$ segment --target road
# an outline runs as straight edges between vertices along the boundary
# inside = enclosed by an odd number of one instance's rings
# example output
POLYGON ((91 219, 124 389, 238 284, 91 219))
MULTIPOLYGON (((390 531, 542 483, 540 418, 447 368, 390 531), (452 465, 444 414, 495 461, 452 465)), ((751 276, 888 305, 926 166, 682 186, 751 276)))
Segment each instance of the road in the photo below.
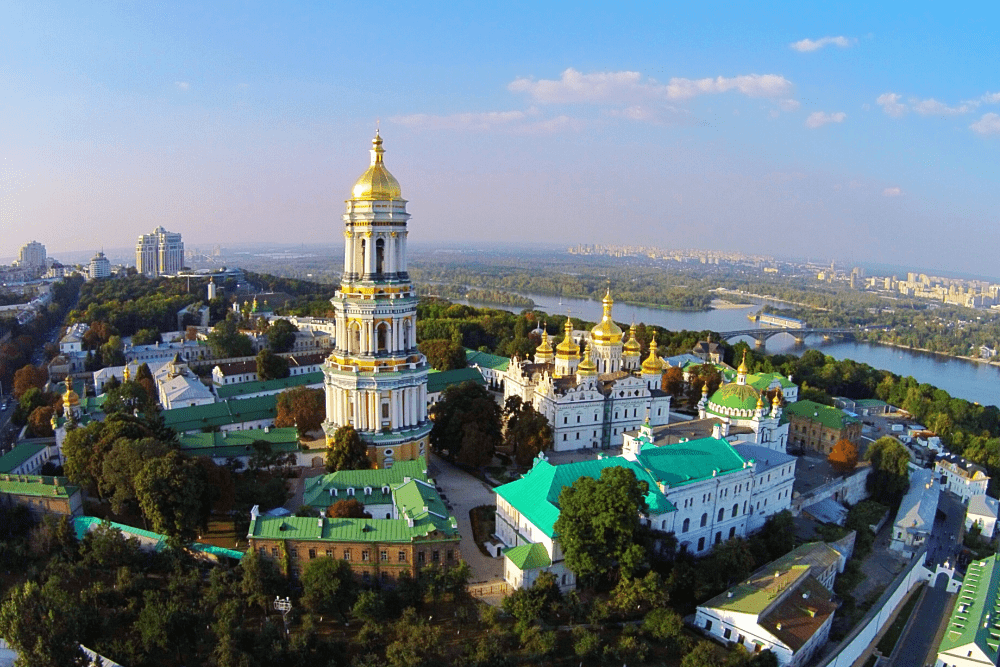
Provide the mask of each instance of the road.
POLYGON ((890 662, 890 667, 915 667, 935 663, 934 656, 929 655, 934 646, 935 639, 947 608, 951 596, 946 589, 946 578, 942 576, 941 587, 934 585, 925 590, 921 599, 914 610, 909 623, 900 637, 890 662))
POLYGON ((960 499, 950 492, 942 491, 939 498, 938 513, 933 529, 928 539, 926 565, 931 571, 938 565, 948 561, 953 568, 957 563, 957 558, 962 546, 961 538, 966 508, 960 499))

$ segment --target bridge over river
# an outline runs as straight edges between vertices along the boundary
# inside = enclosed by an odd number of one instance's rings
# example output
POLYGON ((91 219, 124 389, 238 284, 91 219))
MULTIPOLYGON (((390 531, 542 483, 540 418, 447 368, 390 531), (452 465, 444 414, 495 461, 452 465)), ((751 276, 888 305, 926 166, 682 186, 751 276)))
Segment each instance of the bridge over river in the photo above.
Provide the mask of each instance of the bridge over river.
POLYGON ((807 328, 785 327, 762 327, 731 331, 718 332, 721 338, 725 340, 730 340, 734 338, 745 336, 753 338, 757 347, 763 347, 768 339, 779 334, 789 334, 794 337, 796 344, 804 344, 807 337, 815 335, 821 336, 826 340, 837 338, 853 338, 856 333, 868 329, 859 327, 849 328, 807 328))

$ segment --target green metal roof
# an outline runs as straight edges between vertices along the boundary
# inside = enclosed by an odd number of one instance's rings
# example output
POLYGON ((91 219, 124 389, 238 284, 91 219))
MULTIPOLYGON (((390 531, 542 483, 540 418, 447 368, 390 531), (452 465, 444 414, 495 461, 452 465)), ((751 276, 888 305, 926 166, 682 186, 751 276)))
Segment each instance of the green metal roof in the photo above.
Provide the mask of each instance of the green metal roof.
POLYGON ((313 373, 291 376, 280 379, 249 382, 217 386, 216 393, 220 399, 224 399, 262 392, 273 392, 277 393, 286 389, 300 386, 323 383, 323 374, 321 370, 313 373))
POLYGON ((749 384, 739 384, 735 382, 730 382, 723 385, 713 393, 709 400, 711 404, 731 409, 752 411, 756 409, 758 401, 761 397, 761 393, 756 388, 749 384))
POLYGON ((983 651, 993 664, 997 664, 1000 644, 1000 570, 997 566, 997 554, 986 559, 974 562, 970 564, 960 590, 944 636, 938 651, 942 652, 974 644, 983 651))
POLYGON ((747 376, 747 383, 753 386, 760 391, 766 391, 776 380, 783 389, 795 387, 796 385, 786 377, 778 373, 756 373, 747 376))
POLYGON ((219 427, 242 422, 272 419, 276 417, 276 395, 271 395, 240 399, 229 399, 225 401, 204 405, 178 408, 170 410, 164 410, 162 414, 166 425, 179 432, 200 430, 207 427, 219 427))
POLYGON ((252 444, 257 441, 264 441, 270 443, 273 451, 285 453, 298 451, 300 447, 297 431, 293 426, 288 428, 254 429, 245 430, 187 434, 179 436, 180 449, 188 456, 209 456, 219 458, 227 458, 249 455, 252 444))
POLYGON ((435 393, 443 391, 448 387, 454 385, 458 385, 470 381, 485 387, 486 383, 480 371, 475 368, 464 368, 445 371, 437 371, 433 370, 428 373, 427 384, 427 393, 435 393))
POLYGON ((24 463, 48 447, 46 445, 31 443, 22 443, 13 448, 10 452, 0 457, 0 473, 8 473, 24 463))
POLYGON ((0 493, 4 493, 16 495, 53 497, 68 498, 79 491, 79 487, 70 484, 68 478, 62 477, 0 474, 0 493))
POLYGON ((888 405, 886 402, 878 399, 859 399, 855 401, 856 405, 863 407, 883 407, 888 405))
POLYGON ((807 400, 803 400, 788 404, 783 410, 790 415, 815 421, 827 428, 839 430, 853 423, 861 423, 858 419, 850 416, 840 409, 807 400))
POLYGON ((511 359, 501 356, 465 348, 467 365, 477 365, 499 371, 507 371, 511 359))
POLYGON ((646 445, 637 456, 638 463, 653 479, 670 487, 675 487, 741 470, 745 467, 747 461, 725 440, 708 437, 660 447, 653 445, 646 445))
POLYGON ((663 514, 676 509, 658 488, 657 481, 642 465, 621 457, 608 457, 556 466, 539 459, 532 469, 520 479, 496 488, 495 492, 515 508, 533 524, 550 537, 555 537, 554 524, 559 517, 558 499, 564 487, 570 486, 581 477, 599 478, 602 470, 608 467, 624 467, 632 470, 638 480, 647 482, 649 489, 645 499, 651 514, 663 514))
POLYGON ((506 557, 519 569, 523 571, 528 570, 546 567, 551 564, 551 560, 544 545, 540 543, 529 543, 508 549, 503 552, 506 557))
POLYGON ((325 508, 340 500, 349 499, 347 489, 354 489, 356 494, 355 498, 365 504, 392 504, 392 489, 405 483, 406 478, 428 482, 426 459, 422 456, 414 460, 395 462, 391 468, 368 470, 346 470, 306 479, 304 483, 303 504, 319 509, 325 508), (372 493, 366 496, 363 491, 371 487, 372 493), (385 487, 389 487, 389 493, 382 492, 385 487), (336 495, 331 495, 331 489, 336 489, 336 495))
POLYGON ((762 614, 776 597, 781 592, 809 573, 811 566, 823 571, 838 561, 840 557, 839 552, 824 542, 811 542, 800 546, 756 571, 745 581, 738 584, 700 605, 708 608, 725 609, 741 613, 762 614))

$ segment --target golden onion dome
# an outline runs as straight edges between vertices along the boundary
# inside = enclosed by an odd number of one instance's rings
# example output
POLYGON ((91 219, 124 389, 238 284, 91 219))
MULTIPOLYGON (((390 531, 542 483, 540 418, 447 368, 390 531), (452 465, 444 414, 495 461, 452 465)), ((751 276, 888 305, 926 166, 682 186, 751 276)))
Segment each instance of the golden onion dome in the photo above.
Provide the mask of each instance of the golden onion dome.
POLYGON ((756 407, 759 410, 763 410, 765 406, 762 395, 761 394, 758 398, 757 402, 756 407))
POLYGON ((585 376, 597 376, 597 368, 592 358, 592 346, 588 345, 582 361, 580 363, 577 368, 578 375, 585 376))
POLYGON ((356 182, 352 189, 352 200, 376 200, 401 199, 401 189, 399 183, 385 167, 383 161, 384 150, 381 146, 383 142, 377 131, 372 143, 373 147, 371 151, 371 165, 356 182))
POLYGON ((69 389, 66 393, 63 398, 64 404, 75 407, 75 406, 79 406, 80 402, 79 396, 73 389, 69 389))
POLYGON ((612 318, 612 314, 613 300, 610 295, 610 290, 609 288, 603 300, 603 314, 602 321, 595 326, 591 331, 593 341, 601 343, 621 343, 623 335, 622 329, 615 324, 612 318))
POLYGON ((567 318, 564 328, 565 335, 563 340, 557 345, 556 350, 560 357, 575 357, 579 354, 580 348, 572 339, 573 325, 571 319, 567 318))
POLYGON ((541 341, 540 345, 536 349, 536 353, 551 354, 553 350, 552 349, 548 335, 544 327, 541 336, 541 341))
POLYGON ((748 373, 748 367, 746 363, 746 351, 744 350, 743 358, 740 365, 737 370, 737 373, 745 375, 748 373))
POLYGON ((624 345, 624 353, 633 356, 637 356, 641 354, 641 347, 636 338, 636 328, 634 324, 630 327, 629 338, 624 345))
POLYGON ((655 334, 650 343, 650 353, 646 360, 642 364, 642 372, 646 374, 652 374, 662 372, 664 365, 663 361, 659 356, 657 352, 657 342, 656 344, 655 334))
POLYGON ((781 392, 776 392, 773 398, 772 402, 772 406, 776 408, 780 407, 781 403, 781 396, 782 396, 781 392))

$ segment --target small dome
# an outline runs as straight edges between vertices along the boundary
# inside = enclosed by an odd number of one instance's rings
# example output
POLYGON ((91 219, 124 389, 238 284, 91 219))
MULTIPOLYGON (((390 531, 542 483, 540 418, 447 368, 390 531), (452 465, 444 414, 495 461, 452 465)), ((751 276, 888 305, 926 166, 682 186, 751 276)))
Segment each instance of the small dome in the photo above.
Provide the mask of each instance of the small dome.
POLYGON ((579 346, 574 342, 572 337, 573 327, 571 319, 567 317, 564 327, 564 339, 557 345, 556 350, 560 357, 575 357, 579 354, 580 350, 579 346))
POLYGON ((592 346, 588 345, 582 361, 580 363, 577 368, 578 375, 583 376, 597 376, 597 368, 592 359, 592 346))
POLYGON ((553 350, 549 339, 547 331, 543 328, 541 336, 541 341, 540 345, 536 349, 536 353, 551 354, 553 350))
POLYGON ((401 199, 401 189, 399 183, 385 167, 383 161, 382 140, 377 131, 372 142, 373 146, 371 153, 371 165, 356 182, 352 189, 352 200, 376 200, 401 199))
POLYGON ((657 342, 656 344, 655 334, 650 343, 650 353, 646 360, 642 364, 642 372, 645 374, 653 374, 662 372, 664 367, 664 363, 657 353, 657 342))
POLYGON ((773 398, 772 402, 772 406, 776 408, 780 407, 781 403, 781 396, 782 396, 781 392, 776 392, 773 398))
POLYGON ((737 373, 745 375, 748 373, 748 367, 746 363, 746 351, 744 351, 743 357, 740 365, 737 370, 737 373))
POLYGON ((66 393, 63 398, 64 404, 74 407, 79 406, 80 402, 79 396, 73 389, 69 389, 66 393))
POLYGON ((718 389, 709 400, 709 408, 724 408, 751 411, 755 410, 760 399, 760 393, 753 387, 747 384, 727 383, 718 389))
POLYGON ((628 340, 625 342, 623 350, 626 355, 633 356, 639 356, 641 353, 641 347, 635 336, 636 328, 634 324, 630 328, 628 340))

